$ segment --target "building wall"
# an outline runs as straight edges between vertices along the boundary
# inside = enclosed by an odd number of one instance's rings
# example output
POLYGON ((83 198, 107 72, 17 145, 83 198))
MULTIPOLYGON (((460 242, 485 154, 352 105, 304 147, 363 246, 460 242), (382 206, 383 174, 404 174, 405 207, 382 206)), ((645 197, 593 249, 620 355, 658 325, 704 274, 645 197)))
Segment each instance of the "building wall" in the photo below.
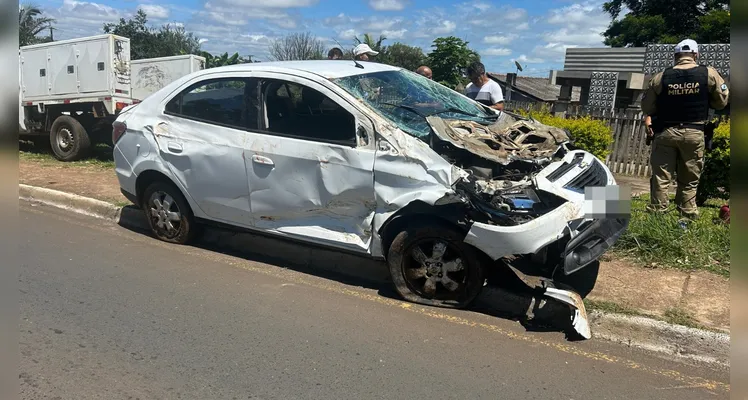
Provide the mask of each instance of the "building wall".
POLYGON ((608 72, 643 72, 646 50, 645 46, 636 48, 570 48, 566 50, 564 66, 564 71, 585 71, 608 72))

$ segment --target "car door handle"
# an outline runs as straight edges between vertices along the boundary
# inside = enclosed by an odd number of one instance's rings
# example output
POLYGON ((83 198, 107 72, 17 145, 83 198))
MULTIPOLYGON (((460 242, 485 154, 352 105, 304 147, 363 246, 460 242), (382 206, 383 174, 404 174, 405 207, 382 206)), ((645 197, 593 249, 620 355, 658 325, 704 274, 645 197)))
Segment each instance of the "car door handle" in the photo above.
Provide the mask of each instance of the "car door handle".
POLYGON ((274 162, 269 158, 255 154, 255 155, 252 156, 252 162, 259 164, 273 166, 274 162))
POLYGON ((170 143, 167 144, 167 149, 171 152, 176 153, 180 153, 183 151, 183 147, 179 144, 170 142, 170 143))

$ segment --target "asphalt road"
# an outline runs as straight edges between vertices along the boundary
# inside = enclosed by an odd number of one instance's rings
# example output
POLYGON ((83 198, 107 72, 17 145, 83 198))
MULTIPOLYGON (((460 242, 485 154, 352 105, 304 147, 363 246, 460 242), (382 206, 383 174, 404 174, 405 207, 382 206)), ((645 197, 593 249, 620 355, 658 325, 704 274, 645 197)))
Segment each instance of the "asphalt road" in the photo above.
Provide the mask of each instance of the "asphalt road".
POLYGON ((101 220, 73 215, 52 208, 21 203, 20 336, 20 391, 22 399, 409 399, 701 399, 729 397, 729 373, 676 363, 602 341, 566 342, 562 334, 554 332, 527 332, 518 323, 468 311, 449 311, 412 305, 378 294, 378 290, 193 247, 172 246, 101 220))

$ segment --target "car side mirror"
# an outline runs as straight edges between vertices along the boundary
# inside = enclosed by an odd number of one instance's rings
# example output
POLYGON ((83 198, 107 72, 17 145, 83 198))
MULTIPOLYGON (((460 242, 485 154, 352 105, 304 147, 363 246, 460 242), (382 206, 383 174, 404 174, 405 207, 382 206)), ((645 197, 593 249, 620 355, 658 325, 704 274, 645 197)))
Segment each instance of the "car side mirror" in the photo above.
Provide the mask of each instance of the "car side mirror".
POLYGON ((364 126, 359 125, 356 132, 357 136, 361 139, 361 141, 365 146, 369 144, 370 140, 369 135, 364 126))

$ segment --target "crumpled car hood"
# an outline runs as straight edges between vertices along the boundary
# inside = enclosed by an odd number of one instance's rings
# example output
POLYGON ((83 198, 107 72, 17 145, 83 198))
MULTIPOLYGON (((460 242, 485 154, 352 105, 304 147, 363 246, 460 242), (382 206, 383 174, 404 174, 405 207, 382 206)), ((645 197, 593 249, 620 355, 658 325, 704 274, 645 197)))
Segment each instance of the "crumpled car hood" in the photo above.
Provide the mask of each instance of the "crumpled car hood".
POLYGON ((485 159, 505 165, 515 160, 526 160, 541 159, 550 157, 558 151, 559 146, 569 141, 570 137, 563 129, 546 125, 532 119, 520 119, 504 112, 494 124, 487 126, 473 121, 457 120, 445 120, 437 116, 431 116, 426 119, 439 138, 485 159))

